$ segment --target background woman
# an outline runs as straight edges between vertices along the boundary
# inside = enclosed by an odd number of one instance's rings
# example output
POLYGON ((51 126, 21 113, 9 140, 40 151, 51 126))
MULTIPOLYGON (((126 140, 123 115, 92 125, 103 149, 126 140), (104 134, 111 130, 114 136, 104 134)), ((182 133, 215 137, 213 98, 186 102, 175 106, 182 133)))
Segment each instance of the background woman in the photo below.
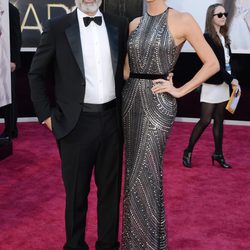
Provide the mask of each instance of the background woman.
POLYGON ((201 115, 200 119, 194 128, 191 135, 188 146, 184 151, 183 160, 183 165, 186 167, 191 167, 191 157, 194 146, 208 125, 209 125, 212 118, 214 119, 213 128, 213 133, 215 146, 215 150, 212 156, 212 162, 216 161, 224 168, 230 168, 231 166, 225 162, 222 149, 223 135, 223 124, 225 108, 230 94, 229 85, 236 85, 239 89, 238 81, 231 76, 230 57, 231 53, 230 46, 230 41, 228 35, 228 31, 226 23, 227 13, 222 4, 213 4, 208 7, 206 19, 205 36, 206 39, 215 53, 220 63, 220 71, 215 75, 206 81, 202 86, 200 101, 201 101, 201 115))

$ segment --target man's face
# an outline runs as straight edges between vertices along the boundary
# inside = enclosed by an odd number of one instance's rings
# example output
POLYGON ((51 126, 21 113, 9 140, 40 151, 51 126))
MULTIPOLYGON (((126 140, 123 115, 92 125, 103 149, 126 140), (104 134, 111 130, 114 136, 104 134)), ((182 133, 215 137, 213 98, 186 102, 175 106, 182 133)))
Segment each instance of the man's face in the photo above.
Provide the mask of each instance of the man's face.
POLYGON ((100 6, 102 2, 102 0, 75 0, 76 5, 79 9, 85 13, 91 13, 89 14, 94 13, 92 14, 96 13, 100 6))

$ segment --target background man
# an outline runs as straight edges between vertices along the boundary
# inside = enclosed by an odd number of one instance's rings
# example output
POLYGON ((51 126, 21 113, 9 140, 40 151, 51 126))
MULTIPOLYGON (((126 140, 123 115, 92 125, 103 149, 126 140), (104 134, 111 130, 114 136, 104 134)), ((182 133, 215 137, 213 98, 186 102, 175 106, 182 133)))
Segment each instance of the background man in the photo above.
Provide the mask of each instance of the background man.
POLYGON ((5 128, 3 132, 0 137, 5 138, 5 137, 14 138, 18 136, 17 122, 16 93, 16 71, 21 65, 21 57, 20 52, 22 40, 21 35, 20 21, 20 17, 18 9, 13 5, 9 2, 9 8, 10 30, 10 37, 11 61, 10 65, 11 69, 11 87, 12 103, 1 108, 3 111, 5 122, 5 128))

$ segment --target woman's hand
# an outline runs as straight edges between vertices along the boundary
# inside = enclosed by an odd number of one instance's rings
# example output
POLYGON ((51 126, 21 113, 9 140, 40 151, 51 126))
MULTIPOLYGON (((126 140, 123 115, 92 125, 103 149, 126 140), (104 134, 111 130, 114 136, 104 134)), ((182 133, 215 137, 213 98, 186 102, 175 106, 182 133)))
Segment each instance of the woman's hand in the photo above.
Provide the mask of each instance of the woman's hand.
POLYGON ((164 93, 168 93, 177 98, 181 97, 180 92, 179 94, 178 88, 175 88, 173 84, 173 73, 169 73, 169 74, 166 80, 164 79, 159 79, 153 80, 153 85, 154 85, 151 89, 154 94, 164 93))
POLYGON ((231 83, 232 87, 236 87, 235 97, 236 96, 240 93, 241 93, 241 88, 237 79, 233 79, 231 83))
POLYGON ((237 79, 233 79, 231 83, 233 86, 238 86, 239 84, 238 80, 237 79))

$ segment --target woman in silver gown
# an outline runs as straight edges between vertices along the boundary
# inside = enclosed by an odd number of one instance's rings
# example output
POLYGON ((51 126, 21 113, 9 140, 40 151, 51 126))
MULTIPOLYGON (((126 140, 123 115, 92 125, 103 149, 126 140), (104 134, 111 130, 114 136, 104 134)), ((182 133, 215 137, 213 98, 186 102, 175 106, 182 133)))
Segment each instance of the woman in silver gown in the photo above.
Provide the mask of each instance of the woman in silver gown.
POLYGON ((125 78, 129 78, 123 90, 123 120, 125 143, 125 160, 126 158, 123 215, 122 249, 126 250, 153 249, 151 250, 167 249, 166 223, 162 179, 162 169, 163 155, 168 135, 174 121, 177 109, 175 97, 181 97, 196 88, 210 76, 217 72, 219 68, 217 59, 204 39, 201 31, 191 15, 185 13, 181 13, 167 7, 164 0, 147 0, 148 7, 147 11, 143 17, 137 18, 130 23, 130 35, 128 41, 128 55, 125 65, 125 78), (191 43, 202 61, 203 65, 199 72, 188 82, 180 88, 174 88, 170 74, 173 70, 183 44, 187 40, 191 43))

